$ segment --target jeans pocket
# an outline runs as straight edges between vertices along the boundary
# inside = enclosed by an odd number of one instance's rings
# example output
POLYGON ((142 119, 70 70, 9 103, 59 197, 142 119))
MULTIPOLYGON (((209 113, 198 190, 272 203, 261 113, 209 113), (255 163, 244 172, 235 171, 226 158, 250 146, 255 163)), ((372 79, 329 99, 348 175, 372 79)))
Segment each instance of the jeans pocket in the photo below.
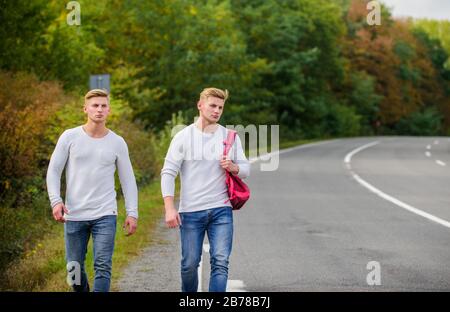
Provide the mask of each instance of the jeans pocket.
POLYGON ((231 207, 222 207, 224 208, 219 208, 220 210, 218 218, 220 221, 220 223, 233 223, 233 212, 231 207))
POLYGON ((66 220, 66 221, 64 224, 65 232, 68 234, 74 234, 80 232, 83 224, 81 223, 84 221, 70 221, 66 220))

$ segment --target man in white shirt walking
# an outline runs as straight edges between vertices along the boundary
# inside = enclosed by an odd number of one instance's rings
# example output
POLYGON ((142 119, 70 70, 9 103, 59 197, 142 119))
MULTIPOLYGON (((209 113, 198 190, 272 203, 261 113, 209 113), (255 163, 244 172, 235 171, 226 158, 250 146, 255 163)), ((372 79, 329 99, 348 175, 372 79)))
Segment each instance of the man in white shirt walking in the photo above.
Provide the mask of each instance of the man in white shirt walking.
POLYGON ((198 120, 177 133, 172 140, 166 156, 164 166, 161 172, 161 184, 165 207, 165 220, 168 227, 174 228, 179 226, 182 252, 181 267, 182 291, 189 292, 196 292, 198 287, 198 268, 201 257, 204 237, 206 232, 210 245, 211 273, 209 287, 209 291, 220 292, 226 291, 228 272, 229 257, 231 253, 233 233, 233 217, 226 184, 226 171, 245 179, 249 174, 250 166, 243 151, 241 142, 238 135, 227 157, 223 157, 224 141, 227 136, 227 129, 217 123, 221 117, 228 92, 215 88, 206 88, 201 93, 197 105, 199 112, 198 120), (174 204, 175 178, 180 171, 181 181, 181 192, 178 212, 174 204))
POLYGON ((64 224, 64 230, 68 276, 75 291, 90 291, 84 265, 88 242, 91 235, 93 239, 95 277, 93 291, 106 292, 110 289, 112 263, 117 217, 117 206, 114 176, 117 167, 124 197, 127 216, 124 226, 127 231, 127 235, 131 235, 136 231, 138 214, 138 195, 136 183, 126 143, 123 138, 106 127, 106 120, 110 112, 109 97, 105 90, 95 89, 89 91, 85 96, 84 112, 87 116, 87 123, 81 126, 64 131, 60 137, 51 158, 47 173, 47 188, 55 220, 64 224), (64 203, 60 195, 60 185, 61 173, 66 168, 66 194, 64 203))

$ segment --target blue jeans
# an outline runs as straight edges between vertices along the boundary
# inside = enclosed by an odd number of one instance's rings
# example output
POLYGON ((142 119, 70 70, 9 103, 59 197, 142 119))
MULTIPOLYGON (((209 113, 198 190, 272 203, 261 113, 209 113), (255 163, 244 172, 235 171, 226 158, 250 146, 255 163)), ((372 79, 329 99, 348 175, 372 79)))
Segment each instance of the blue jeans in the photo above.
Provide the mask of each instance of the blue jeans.
POLYGON ((181 266, 182 292, 196 292, 198 287, 198 267, 201 259, 204 236, 206 231, 208 236, 210 247, 210 257, 211 271, 209 287, 209 292, 225 292, 227 287, 229 257, 231 253, 233 233, 233 216, 231 207, 220 207, 194 212, 190 212, 180 213, 181 221, 182 225, 180 227, 182 255, 181 266))
POLYGON ((117 220, 116 216, 108 215, 95 220, 87 221, 65 221, 64 230, 66 253, 66 260, 68 264, 68 274, 74 274, 74 270, 80 269, 81 279, 77 282, 73 283, 73 290, 79 292, 84 292, 89 291, 89 285, 85 269, 85 258, 91 233, 93 238, 94 262, 95 277, 94 280, 94 292, 108 292, 110 288, 112 261, 117 220), (79 267, 71 266, 73 262, 77 263, 79 267))

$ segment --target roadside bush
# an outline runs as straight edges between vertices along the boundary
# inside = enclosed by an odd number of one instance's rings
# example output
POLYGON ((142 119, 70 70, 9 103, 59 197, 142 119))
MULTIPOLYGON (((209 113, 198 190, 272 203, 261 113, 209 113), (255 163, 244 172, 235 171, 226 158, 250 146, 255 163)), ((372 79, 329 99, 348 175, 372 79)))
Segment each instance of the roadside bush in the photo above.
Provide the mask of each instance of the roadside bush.
POLYGON ((438 113, 435 109, 429 109, 422 112, 416 112, 407 117, 400 120, 396 127, 396 133, 403 135, 421 135, 426 136, 439 135, 441 127, 442 119, 442 115, 438 113))
POLYGON ((19 256, 40 237, 46 233, 51 215, 45 190, 45 176, 47 155, 50 151, 47 145, 43 144, 49 121, 66 98, 59 84, 54 82, 41 82, 33 74, 19 73, 12 73, 0 71, 0 161, 1 165, 0 174, 0 199, 2 203, 0 207, 0 275, 8 262, 19 256))
POLYGON ((0 161, 2 165, 0 173, 0 198, 14 206, 20 206, 30 202, 43 180, 35 178, 42 176, 43 171, 42 164, 48 151, 46 146, 41 144, 43 136, 48 126, 48 121, 64 99, 64 95, 60 86, 53 82, 39 82, 35 76, 23 73, 12 74, 5 72, 0 72, 0 138, 1 142, 0 149, 0 161))
POLYGON ((331 106, 327 115, 325 119, 326 123, 325 127, 328 129, 330 136, 343 137, 356 136, 360 134, 361 128, 361 124, 360 122, 361 116, 356 113, 354 108, 346 106, 340 104, 336 104, 331 106))

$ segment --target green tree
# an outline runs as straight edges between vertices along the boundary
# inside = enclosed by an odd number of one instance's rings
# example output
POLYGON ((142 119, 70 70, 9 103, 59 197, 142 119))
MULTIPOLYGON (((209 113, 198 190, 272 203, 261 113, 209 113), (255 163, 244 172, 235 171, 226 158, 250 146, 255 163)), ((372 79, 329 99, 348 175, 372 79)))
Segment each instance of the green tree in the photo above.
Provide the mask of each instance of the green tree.
POLYGON ((179 0, 171 1, 161 1, 140 3, 134 7, 134 13, 136 17, 138 28, 143 31, 132 38, 136 53, 130 56, 129 60, 140 70, 139 76, 143 78, 140 89, 148 93, 147 103, 130 103, 135 112, 135 118, 142 120, 149 128, 161 128, 170 117, 172 113, 182 109, 190 120, 197 113, 195 104, 202 87, 217 86, 231 91, 230 105, 240 102, 240 94, 245 94, 250 88, 254 82, 254 78, 265 65, 255 60, 249 59, 246 53, 246 46, 227 1, 188 2, 179 0))
POLYGON ((16 71, 33 71, 34 67, 30 67, 36 60, 36 59, 43 51, 42 41, 47 28, 56 15, 49 7, 47 0, 38 0, 32 1, 20 0, 16 1, 0 0, 0 69, 16 71))
POLYGON ((446 70, 450 70, 450 21, 444 20, 416 19, 418 20, 414 20, 414 25, 419 29, 423 31, 429 35, 433 39, 438 39, 443 48, 446 50, 448 56, 446 61, 444 62, 446 70))
POLYGON ((280 123, 283 135, 289 135, 293 137, 304 135, 314 136, 319 135, 324 124, 323 119, 332 103, 331 90, 340 82, 343 74, 338 42, 344 31, 340 8, 329 1, 313 1, 301 0, 279 1, 233 1, 233 11, 239 21, 240 30, 245 34, 249 53, 254 57, 266 60, 269 65, 269 71, 265 72, 256 88, 259 96, 246 102, 250 103, 242 110, 248 114, 254 111, 265 110, 265 116, 275 116, 275 120, 280 123))

